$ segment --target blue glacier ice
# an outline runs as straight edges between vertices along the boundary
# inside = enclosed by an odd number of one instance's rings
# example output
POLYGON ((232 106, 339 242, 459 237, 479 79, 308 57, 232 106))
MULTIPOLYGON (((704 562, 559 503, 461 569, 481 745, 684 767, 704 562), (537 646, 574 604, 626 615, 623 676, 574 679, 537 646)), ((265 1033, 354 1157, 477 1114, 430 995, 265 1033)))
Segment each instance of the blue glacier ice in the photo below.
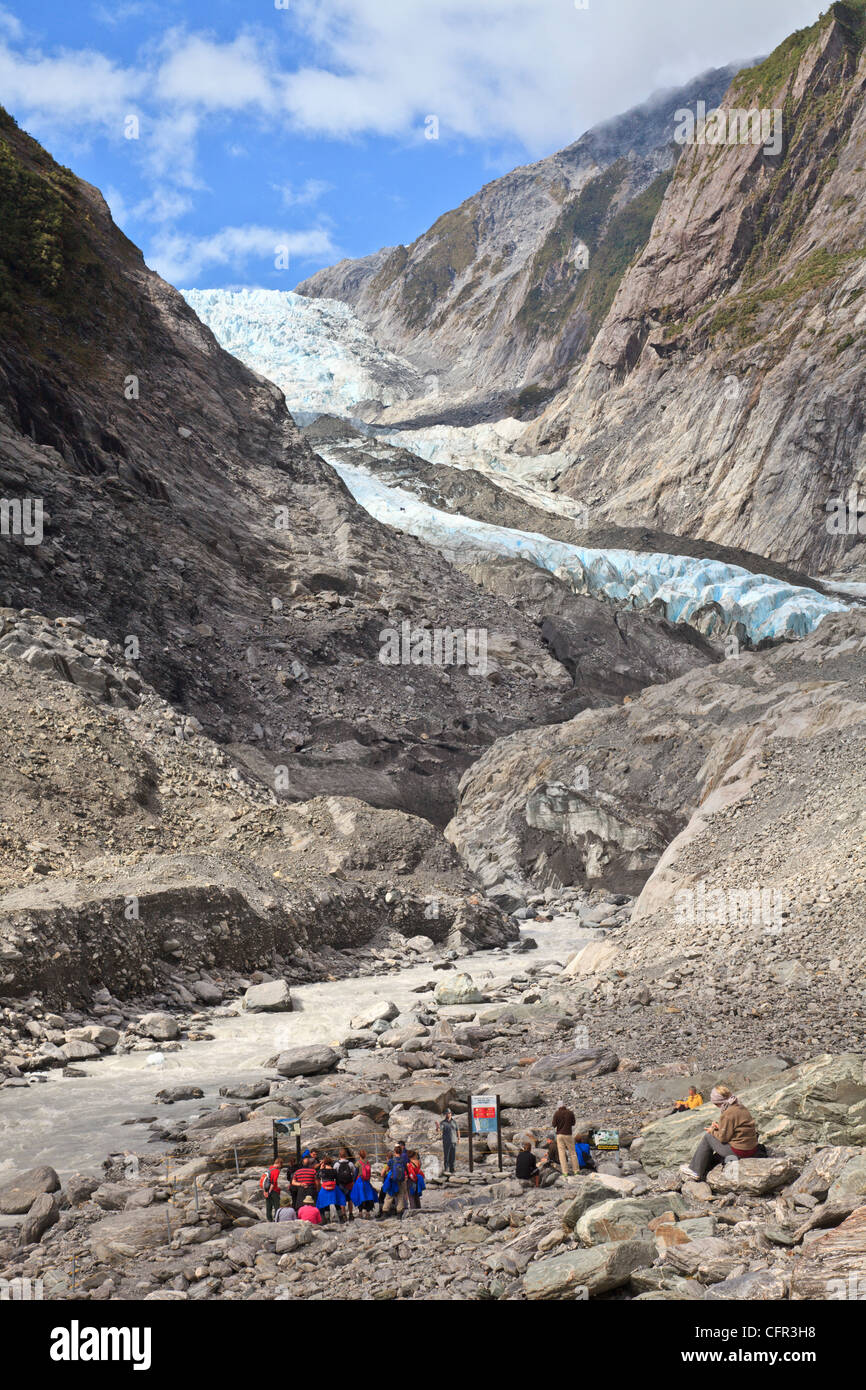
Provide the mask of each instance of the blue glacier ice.
POLYGON ((657 603, 672 622, 693 622, 710 636, 734 629, 738 626, 753 645, 767 639, 806 636, 827 614, 846 610, 846 604, 805 587, 798 587, 736 566, 701 558, 624 550, 595 550, 555 541, 538 533, 509 529, 433 508, 406 489, 386 485, 361 466, 330 460, 359 505, 383 523, 428 542, 453 561, 465 563, 493 557, 521 558, 566 580, 576 592, 626 603, 638 609, 657 603))
POLYGON ((330 299, 309 299, 290 291, 255 289, 187 289, 181 291, 191 308, 211 329, 221 345, 255 371, 273 381, 283 391, 290 411, 351 416, 355 405, 362 400, 375 399, 387 405, 405 399, 423 388, 417 372, 408 362, 378 346, 367 329, 345 303, 330 299))

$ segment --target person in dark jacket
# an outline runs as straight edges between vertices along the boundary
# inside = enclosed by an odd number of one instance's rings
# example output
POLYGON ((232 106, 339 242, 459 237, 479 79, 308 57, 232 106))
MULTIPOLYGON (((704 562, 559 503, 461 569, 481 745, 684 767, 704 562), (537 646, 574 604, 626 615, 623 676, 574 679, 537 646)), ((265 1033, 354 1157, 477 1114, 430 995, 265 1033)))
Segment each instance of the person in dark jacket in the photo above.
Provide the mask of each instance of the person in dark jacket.
POLYGON ((515 1166, 515 1175, 520 1181, 531 1182, 534 1186, 538 1186, 539 1182, 538 1164, 532 1149, 531 1141, 525 1141, 522 1146, 517 1156, 515 1166))
POLYGON ((563 1177, 568 1177, 568 1170, 567 1165, 570 1161, 572 1174, 576 1175, 580 1172, 574 1146, 573 1129, 576 1122, 574 1113, 562 1101, 553 1115, 553 1126, 556 1136, 557 1153, 563 1177))
POLYGON ((459 1136, 459 1127, 450 1109, 447 1109, 439 1125, 440 1135, 443 1147, 443 1172, 448 1173, 453 1173, 455 1169, 456 1147, 459 1136))

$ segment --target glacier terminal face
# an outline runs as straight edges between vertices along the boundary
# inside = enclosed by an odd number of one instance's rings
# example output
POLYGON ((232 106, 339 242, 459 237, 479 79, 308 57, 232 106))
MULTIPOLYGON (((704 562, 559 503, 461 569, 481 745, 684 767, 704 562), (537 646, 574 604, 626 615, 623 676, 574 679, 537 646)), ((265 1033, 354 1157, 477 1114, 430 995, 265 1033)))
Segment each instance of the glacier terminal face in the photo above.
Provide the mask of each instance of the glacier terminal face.
POLYGON ((848 605, 822 594, 718 561, 658 553, 588 549, 552 540, 542 534, 496 526, 431 507, 406 489, 388 486, 358 465, 331 463, 361 506, 383 523, 427 541, 456 563, 495 557, 524 559, 566 580, 578 592, 642 608, 656 604, 670 621, 691 623, 711 636, 739 628, 750 643, 803 636, 814 630, 828 613, 843 611, 848 605))
POLYGON ((344 302, 327 299, 309 299, 292 292, 260 289, 188 289, 180 292, 201 320, 211 329, 222 346, 252 369, 275 383, 283 392, 290 410, 350 415, 359 402, 373 400, 387 406, 424 393, 423 379, 409 362, 377 346, 367 329, 344 302))

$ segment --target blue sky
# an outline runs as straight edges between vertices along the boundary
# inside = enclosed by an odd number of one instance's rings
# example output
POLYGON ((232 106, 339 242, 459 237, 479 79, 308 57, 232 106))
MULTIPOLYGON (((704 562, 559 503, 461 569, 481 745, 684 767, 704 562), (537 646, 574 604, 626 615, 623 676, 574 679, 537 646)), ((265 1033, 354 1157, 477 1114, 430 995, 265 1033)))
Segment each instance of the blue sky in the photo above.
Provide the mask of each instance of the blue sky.
POLYGON ((441 214, 506 170, 562 147, 594 124, 707 69, 767 52, 793 29, 813 21, 822 7, 813 0, 730 0, 716 7, 699 0, 427 0, 40 0, 0 0, 0 102, 61 161, 103 191, 120 226, 143 250, 148 263, 177 285, 210 287, 252 285, 289 289, 320 266, 415 238, 441 214))

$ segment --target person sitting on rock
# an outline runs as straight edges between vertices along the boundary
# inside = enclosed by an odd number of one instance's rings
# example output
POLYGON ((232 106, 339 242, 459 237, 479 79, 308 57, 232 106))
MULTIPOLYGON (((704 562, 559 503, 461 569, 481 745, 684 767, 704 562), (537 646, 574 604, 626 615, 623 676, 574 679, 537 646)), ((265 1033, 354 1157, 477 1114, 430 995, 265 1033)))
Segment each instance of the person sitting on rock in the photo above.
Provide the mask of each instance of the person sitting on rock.
POLYGON ((362 1219, 370 1219, 377 1196, 376 1190, 371 1184, 371 1167, 367 1159, 366 1151, 362 1148, 358 1151, 357 1177, 351 1191, 350 1198, 352 1204, 360 1213, 362 1219))
POLYGON ((283 1222, 297 1220, 297 1213, 290 1201, 281 1205, 274 1218, 275 1222, 283 1222))
POLYGON ((578 1164, 581 1171, 596 1172, 596 1163, 592 1157, 591 1148, 592 1130, 583 1130, 575 1135, 575 1142, 574 1146, 578 1164))
POLYGON ((710 1168, 730 1157, 741 1158, 751 1158, 759 1147, 755 1122, 751 1114, 726 1085, 719 1085, 711 1090, 710 1102, 721 1110, 720 1118, 709 1126, 701 1140, 689 1165, 681 1165, 680 1172, 687 1178, 698 1181, 704 1181, 710 1168))
POLYGON ((678 1101, 671 1112, 671 1114, 680 1113, 699 1108, 703 1105, 703 1097, 693 1085, 688 1088, 688 1093, 686 1097, 678 1101))
POLYGON ((537 1160, 532 1150, 532 1144, 528 1140, 523 1143, 520 1151, 517 1156, 515 1166, 515 1177, 524 1182, 530 1182, 535 1186, 539 1186, 539 1176, 537 1160))
POLYGON ((334 1218, 334 1211, 340 1223, 346 1220, 344 1209, 346 1202, 346 1198, 338 1183, 337 1174, 330 1157, 326 1155, 323 1159, 319 1172, 319 1191, 316 1204, 325 1221, 324 1213, 327 1213, 327 1221, 331 1222, 334 1218))
POLYGON ((308 1195, 303 1200, 297 1214, 298 1219, 316 1224, 322 1224, 322 1217, 320 1211, 317 1209, 316 1202, 312 1195, 308 1195))

